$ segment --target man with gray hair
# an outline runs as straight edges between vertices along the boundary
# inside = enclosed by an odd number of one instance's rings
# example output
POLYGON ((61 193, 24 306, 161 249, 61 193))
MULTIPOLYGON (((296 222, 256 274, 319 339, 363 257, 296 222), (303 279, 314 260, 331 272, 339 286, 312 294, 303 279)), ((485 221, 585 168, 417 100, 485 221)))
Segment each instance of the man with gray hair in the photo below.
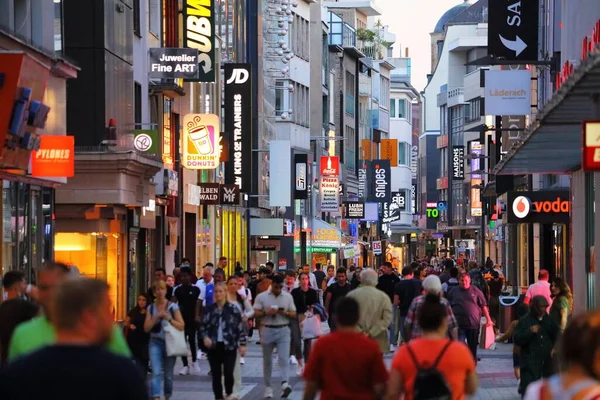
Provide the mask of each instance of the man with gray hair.
POLYGON ((405 323, 405 331, 407 336, 406 341, 407 342, 413 339, 416 339, 422 336, 422 331, 418 323, 418 317, 420 309, 428 294, 433 294, 440 297, 440 301, 447 311, 448 337, 454 340, 456 340, 458 336, 458 325, 449 302, 445 298, 441 297, 442 285, 438 275, 430 275, 424 279, 422 285, 423 290, 421 295, 415 298, 411 304, 405 323))
POLYGON ((378 275, 376 271, 372 269, 364 269, 360 276, 361 282, 361 286, 350 292, 347 296, 356 300, 359 305, 359 315, 358 330, 375 340, 379 345, 382 353, 386 353, 390 350, 390 345, 388 337, 388 329, 392 320, 392 304, 388 295, 384 292, 376 288, 378 281, 378 275))

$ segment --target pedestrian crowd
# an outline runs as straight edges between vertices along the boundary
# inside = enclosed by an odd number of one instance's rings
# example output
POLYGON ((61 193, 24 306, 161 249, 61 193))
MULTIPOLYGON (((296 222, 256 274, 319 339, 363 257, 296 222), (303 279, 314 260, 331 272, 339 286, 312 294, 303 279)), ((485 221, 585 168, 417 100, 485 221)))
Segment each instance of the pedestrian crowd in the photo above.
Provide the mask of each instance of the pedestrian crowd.
POLYGON ((296 373, 305 379, 304 399, 377 399, 461 399, 476 392, 478 383, 476 371, 478 347, 489 348, 495 342, 513 342, 513 364, 520 394, 527 400, 575 399, 600 400, 600 312, 573 317, 573 297, 567 282, 558 276, 551 280, 548 271, 540 270, 537 282, 529 286, 515 319, 504 334, 496 336, 501 296, 506 284, 501 268, 489 259, 481 269, 476 262, 433 258, 428 262, 414 262, 400 273, 387 261, 378 268, 305 266, 296 271, 276 271, 272 262, 248 272, 239 267, 227 278, 227 258, 221 257, 217 265, 205 264, 198 279, 190 261, 186 259, 169 275, 159 267, 147 293, 141 294, 121 327, 114 323, 114 308, 107 283, 80 276, 64 264, 48 262, 38 271, 37 286, 28 285, 22 272, 9 270, 3 278, 5 299, 0 305, 0 398, 11 400, 42 398, 81 399, 169 399, 173 394, 173 377, 177 356, 183 360, 179 375, 202 374, 198 359, 208 359, 214 399, 240 399, 247 344, 254 340, 262 347, 264 398, 287 398, 292 393, 288 364, 296 365, 296 373), (383 361, 383 354, 395 352, 389 372, 383 361), (277 360, 278 384, 273 383, 274 353, 277 360))

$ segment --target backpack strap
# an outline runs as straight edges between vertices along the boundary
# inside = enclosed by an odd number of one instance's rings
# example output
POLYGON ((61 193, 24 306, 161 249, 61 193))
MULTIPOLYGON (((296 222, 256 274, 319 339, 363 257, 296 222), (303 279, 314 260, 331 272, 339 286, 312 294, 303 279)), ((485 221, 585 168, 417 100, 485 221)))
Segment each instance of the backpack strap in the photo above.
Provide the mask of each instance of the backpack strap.
POLYGON ((431 368, 436 369, 438 365, 445 353, 452 343, 452 341, 450 338, 438 356, 435 360, 431 368))

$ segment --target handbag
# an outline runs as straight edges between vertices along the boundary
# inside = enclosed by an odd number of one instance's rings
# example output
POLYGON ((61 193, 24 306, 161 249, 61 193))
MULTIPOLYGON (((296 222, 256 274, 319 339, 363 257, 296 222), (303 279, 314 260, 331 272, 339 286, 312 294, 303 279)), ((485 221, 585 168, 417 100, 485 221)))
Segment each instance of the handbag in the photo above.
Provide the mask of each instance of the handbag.
POLYGON ((182 329, 181 331, 176 328, 170 323, 166 323, 162 328, 164 333, 165 338, 166 352, 168 357, 177 356, 187 356, 188 353, 187 344, 184 331, 182 329))
POLYGON ((312 339, 316 338, 322 335, 322 326, 320 317, 318 315, 311 312, 305 312, 305 319, 301 323, 302 338, 305 340, 312 339))
POLYGON ((482 349, 491 349, 495 342, 495 335, 493 326, 482 325, 480 332, 479 347, 482 349))

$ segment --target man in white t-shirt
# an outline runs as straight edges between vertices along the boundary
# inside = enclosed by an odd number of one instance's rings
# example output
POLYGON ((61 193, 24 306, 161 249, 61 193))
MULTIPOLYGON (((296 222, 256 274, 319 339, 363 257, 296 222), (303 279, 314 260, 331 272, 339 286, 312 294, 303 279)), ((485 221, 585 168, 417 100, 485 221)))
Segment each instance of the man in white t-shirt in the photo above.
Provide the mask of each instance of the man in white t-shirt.
POLYGON ((207 286, 212 285, 214 286, 214 281, 213 277, 214 271, 212 266, 206 265, 203 269, 203 277, 197 281, 196 285, 200 290, 199 300, 203 301, 202 302, 202 306, 205 307, 213 303, 212 294, 212 290, 209 290, 209 298, 207 304, 207 286))
POLYGON ((542 296, 546 298, 548 302, 548 311, 552 303, 551 292, 549 280, 549 272, 546 270, 540 270, 538 276, 538 280, 535 284, 530 285, 525 295, 524 304, 529 305, 532 298, 536 296, 542 296))

